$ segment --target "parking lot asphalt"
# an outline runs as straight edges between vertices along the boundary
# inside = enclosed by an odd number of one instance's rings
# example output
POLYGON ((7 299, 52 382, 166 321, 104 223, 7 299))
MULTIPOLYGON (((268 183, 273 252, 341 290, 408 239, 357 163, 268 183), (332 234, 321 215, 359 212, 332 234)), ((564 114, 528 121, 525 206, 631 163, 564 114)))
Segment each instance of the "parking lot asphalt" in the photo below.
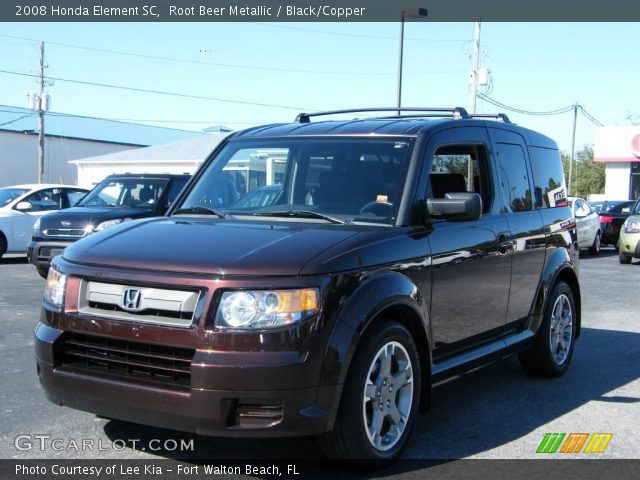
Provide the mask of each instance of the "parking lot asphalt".
MULTIPOLYGON (((501 459, 537 458, 536 449, 547 432, 614 433, 607 450, 598 457, 639 459, 640 453, 640 264, 620 265, 613 250, 604 250, 599 257, 583 256, 580 268, 583 304, 582 336, 577 343, 572 363, 566 375, 553 380, 528 377, 521 371, 517 358, 509 358, 438 386, 434 390, 431 410, 419 415, 404 457, 420 459, 488 458, 501 459)), ((44 282, 23 256, 7 256, 0 261, 0 458, 108 458, 157 459, 162 458, 257 459, 317 457, 318 448, 315 439, 235 440, 204 437, 105 419, 49 403, 44 397, 35 372, 33 332, 39 317, 39 306, 44 282), (94 442, 94 450, 78 451, 73 445, 87 439, 94 442), (193 451, 176 449, 174 443, 193 441, 193 451), (54 449, 51 442, 59 439, 54 449)))

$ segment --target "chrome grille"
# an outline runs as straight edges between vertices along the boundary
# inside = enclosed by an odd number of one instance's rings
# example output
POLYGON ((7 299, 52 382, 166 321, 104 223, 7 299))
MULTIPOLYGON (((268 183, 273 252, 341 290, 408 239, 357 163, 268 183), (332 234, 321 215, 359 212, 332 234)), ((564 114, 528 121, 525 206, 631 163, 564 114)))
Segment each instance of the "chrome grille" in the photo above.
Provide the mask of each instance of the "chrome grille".
POLYGON ((160 288, 115 284, 82 280, 79 293, 78 309, 79 313, 98 316, 106 318, 187 328, 193 324, 195 310, 200 296, 198 291, 175 290, 160 288), (136 300, 132 306, 130 291, 137 292, 134 296, 136 300))
POLYGON ((66 370, 142 384, 163 385, 170 388, 183 389, 190 389, 191 369, 191 363, 195 353, 194 349, 155 345, 67 332, 62 342, 62 350, 58 367, 66 370))
POLYGON ((47 236, 64 237, 68 237, 79 238, 85 236, 85 230, 81 229, 69 229, 52 228, 43 230, 44 235, 47 236))

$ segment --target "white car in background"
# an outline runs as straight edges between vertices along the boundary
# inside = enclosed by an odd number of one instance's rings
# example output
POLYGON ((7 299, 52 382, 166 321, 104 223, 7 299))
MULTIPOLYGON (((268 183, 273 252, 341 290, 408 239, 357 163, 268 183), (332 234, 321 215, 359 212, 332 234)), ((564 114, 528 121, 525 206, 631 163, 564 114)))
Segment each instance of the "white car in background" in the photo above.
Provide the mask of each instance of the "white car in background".
POLYGON ((578 240, 578 245, 580 249, 588 249, 591 254, 596 255, 600 252, 601 238, 602 235, 600 223, 600 218, 597 212, 583 199, 579 198, 569 197, 569 201, 575 217, 578 240))
POLYGON ((32 234, 34 225, 40 216, 52 211, 74 206, 89 190, 77 186, 49 184, 29 184, 0 188, 0 257, 6 253, 25 253, 32 234))

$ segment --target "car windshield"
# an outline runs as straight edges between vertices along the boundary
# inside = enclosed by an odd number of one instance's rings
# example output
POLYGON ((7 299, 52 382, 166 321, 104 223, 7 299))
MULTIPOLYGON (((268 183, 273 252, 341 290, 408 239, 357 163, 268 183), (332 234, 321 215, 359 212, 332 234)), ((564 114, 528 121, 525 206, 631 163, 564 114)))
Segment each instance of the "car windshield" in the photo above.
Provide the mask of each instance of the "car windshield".
POLYGON ((640 214, 640 200, 638 200, 635 204, 635 205, 632 211, 632 214, 636 215, 640 214))
POLYGON ((168 180, 164 179, 142 178, 108 178, 99 184, 76 205, 82 207, 100 206, 101 207, 130 207, 155 209, 166 187, 168 180))
POLYGON ((0 207, 4 206, 8 204, 20 196, 28 191, 27 189, 13 188, 2 188, 0 191, 0 207))
POLYGON ((402 193, 407 166, 413 146, 413 138, 334 138, 329 139, 291 138, 280 140, 241 140, 229 142, 207 168, 174 214, 206 214, 244 216, 248 218, 281 217, 336 223, 354 222, 392 224, 395 218, 402 193))
POLYGON ((591 207, 595 212, 600 212, 603 204, 600 202, 590 202, 589 204, 591 207))

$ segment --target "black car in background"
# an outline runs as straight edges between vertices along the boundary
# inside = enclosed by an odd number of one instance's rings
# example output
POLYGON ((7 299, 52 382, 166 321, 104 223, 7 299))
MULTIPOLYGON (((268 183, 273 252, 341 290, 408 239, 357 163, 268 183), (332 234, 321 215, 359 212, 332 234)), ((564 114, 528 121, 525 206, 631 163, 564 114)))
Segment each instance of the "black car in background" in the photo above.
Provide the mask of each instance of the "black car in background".
POLYGON ((53 212, 40 218, 34 225, 32 239, 28 246, 27 251, 30 263, 34 264, 42 277, 46 278, 52 258, 60 254, 70 244, 93 233, 130 220, 163 215, 189 180, 190 174, 116 174, 107 177, 73 207, 62 211, 53 212))
POLYGON ((602 234, 601 243, 605 245, 612 245, 617 248, 617 245, 621 227, 625 220, 630 214, 636 201, 630 200, 621 200, 619 201, 613 201, 595 202, 591 204, 592 208, 597 211, 600 217, 600 221, 602 234))

